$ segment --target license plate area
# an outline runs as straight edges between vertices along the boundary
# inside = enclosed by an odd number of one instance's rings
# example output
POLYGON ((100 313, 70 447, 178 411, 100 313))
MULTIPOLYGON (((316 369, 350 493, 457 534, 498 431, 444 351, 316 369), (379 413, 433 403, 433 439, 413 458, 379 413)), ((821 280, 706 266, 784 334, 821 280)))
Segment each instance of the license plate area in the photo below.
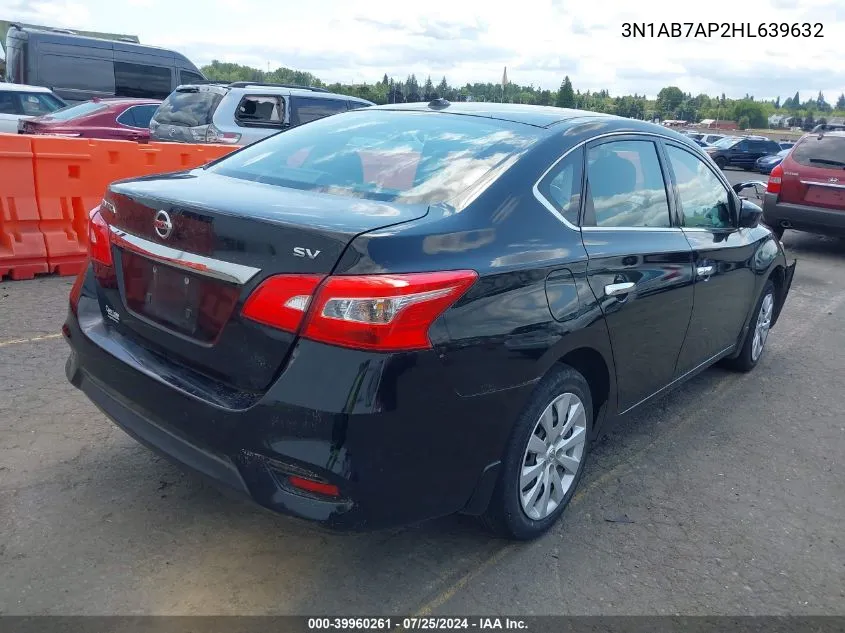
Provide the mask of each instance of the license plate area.
POLYGON ((138 315, 179 333, 206 342, 214 342, 231 315, 239 294, 238 289, 234 286, 157 262, 124 250, 121 256, 124 280, 125 300, 128 308, 138 315))
POLYGON ((845 189, 839 188, 810 185, 804 198, 806 202, 832 207, 845 209, 845 189))

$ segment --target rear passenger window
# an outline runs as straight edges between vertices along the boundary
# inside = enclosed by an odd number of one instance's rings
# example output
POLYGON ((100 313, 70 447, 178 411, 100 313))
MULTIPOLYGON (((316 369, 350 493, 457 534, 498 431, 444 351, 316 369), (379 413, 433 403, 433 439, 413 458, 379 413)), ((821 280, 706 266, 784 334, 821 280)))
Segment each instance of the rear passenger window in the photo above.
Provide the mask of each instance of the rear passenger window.
POLYGON ((114 62, 115 94, 119 96, 160 99, 164 99, 170 95, 172 87, 171 68, 123 62, 114 62))
POLYGON ((235 111, 235 119, 241 125, 259 127, 282 127, 285 117, 285 106, 283 98, 279 96, 248 95, 243 97, 235 111))
POLYGON ((579 147, 564 158, 545 176, 538 186, 538 191, 566 221, 573 225, 577 225, 579 217, 583 166, 583 148, 579 147))
POLYGON ((158 106, 153 105, 145 105, 141 106, 134 106, 129 108, 120 115, 117 119, 118 123, 131 127, 144 128, 148 128, 152 117, 158 106))
POLYGON ((184 70, 180 70, 180 84, 190 84, 198 82, 203 82, 204 78, 200 75, 196 73, 189 71, 184 70))
POLYGON ((297 125, 303 124, 318 119, 338 113, 347 111, 347 106, 346 101, 341 101, 336 99, 324 98, 294 97, 292 100, 292 121, 297 125))
POLYGON ((584 226, 611 227, 646 227, 659 228, 671 226, 667 193, 655 143, 648 141, 614 141, 589 148, 587 169, 588 189, 584 222, 584 226))

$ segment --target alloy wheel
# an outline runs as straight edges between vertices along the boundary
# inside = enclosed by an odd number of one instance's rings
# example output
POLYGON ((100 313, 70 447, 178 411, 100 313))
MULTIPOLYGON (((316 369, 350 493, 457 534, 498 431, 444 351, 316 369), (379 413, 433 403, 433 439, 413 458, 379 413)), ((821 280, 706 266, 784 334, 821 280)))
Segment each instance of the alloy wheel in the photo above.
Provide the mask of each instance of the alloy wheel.
POLYGON ((759 310, 752 342, 751 356, 753 361, 756 362, 762 354, 770 329, 773 311, 774 301, 773 293, 768 293, 764 297, 759 310))
POLYGON ((546 408, 537 421, 528 442, 523 459, 518 488, 521 506, 526 515, 533 520, 541 520, 550 515, 562 502, 575 480, 582 463, 586 441, 587 420, 584 405, 577 395, 567 392, 555 398, 546 408))

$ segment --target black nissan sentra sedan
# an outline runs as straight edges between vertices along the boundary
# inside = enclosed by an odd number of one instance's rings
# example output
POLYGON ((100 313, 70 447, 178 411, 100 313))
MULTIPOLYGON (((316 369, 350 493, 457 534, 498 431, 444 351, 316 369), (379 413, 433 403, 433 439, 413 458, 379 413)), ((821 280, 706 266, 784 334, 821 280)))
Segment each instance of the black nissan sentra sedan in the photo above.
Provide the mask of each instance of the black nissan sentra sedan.
POLYGON ((72 349, 66 368, 68 379, 135 439, 276 511, 342 528, 371 529, 461 512, 480 516, 493 531, 518 540, 538 536, 558 519, 582 476, 590 442, 607 419, 630 411, 720 360, 746 372, 757 364, 789 291, 795 268, 770 230, 760 223, 761 210, 735 193, 713 162, 688 138, 662 127, 624 118, 557 108, 438 101, 427 104, 390 105, 347 112, 285 131, 196 170, 113 183, 91 216, 89 263, 73 287, 64 333, 72 349))

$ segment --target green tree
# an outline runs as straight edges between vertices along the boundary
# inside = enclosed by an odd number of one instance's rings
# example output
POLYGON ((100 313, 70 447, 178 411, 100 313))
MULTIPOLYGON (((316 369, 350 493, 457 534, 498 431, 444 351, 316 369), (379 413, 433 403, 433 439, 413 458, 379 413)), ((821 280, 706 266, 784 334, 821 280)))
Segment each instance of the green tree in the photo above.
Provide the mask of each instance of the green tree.
POLYGON ((685 97, 683 92, 677 86, 671 86, 661 89, 657 96, 657 101, 656 105, 658 110, 663 118, 675 118, 675 111, 681 104, 685 97))
POLYGON ((573 91, 573 87, 570 79, 567 75, 561 85, 555 105, 562 108, 575 108, 576 106, 575 96, 573 91))
POLYGON ((436 89, 436 96, 449 99, 450 95, 450 90, 447 82, 445 76, 441 80, 436 89))
POLYGON ((803 122, 803 127, 804 131, 811 131, 816 124, 812 112, 808 112, 803 122))
POLYGON ((799 92, 796 92, 792 100, 792 109, 796 109, 797 110, 800 106, 800 99, 799 92))
POLYGON ((748 119, 750 127, 757 128, 763 128, 767 126, 767 119, 762 104, 748 100, 742 100, 735 103, 733 113, 733 118, 738 121, 745 116, 748 119))
POLYGON ((434 88, 433 83, 430 76, 428 76, 423 88, 423 101, 429 101, 434 98, 434 88))
POLYGON ((777 110, 780 109, 781 106, 780 101, 780 97, 778 96, 774 104, 774 108, 777 110))
POLYGON ((836 109, 839 110, 845 110, 845 94, 841 94, 838 99, 836 103, 836 109))
POLYGON ((748 129, 750 124, 748 116, 743 116, 738 119, 737 124, 740 130, 744 130, 748 129))

